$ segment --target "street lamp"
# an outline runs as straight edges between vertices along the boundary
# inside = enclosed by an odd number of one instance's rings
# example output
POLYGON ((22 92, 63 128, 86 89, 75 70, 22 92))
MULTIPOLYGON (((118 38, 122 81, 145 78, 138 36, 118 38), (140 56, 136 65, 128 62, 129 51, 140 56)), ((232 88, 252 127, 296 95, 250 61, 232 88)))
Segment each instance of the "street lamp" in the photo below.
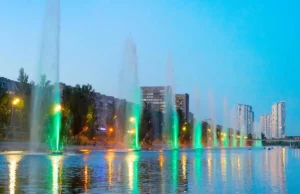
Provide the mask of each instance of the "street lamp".
POLYGON ((13 111, 13 107, 20 103, 20 98, 17 97, 12 100, 11 113, 11 126, 12 128, 12 123, 13 113, 14 109, 13 111))

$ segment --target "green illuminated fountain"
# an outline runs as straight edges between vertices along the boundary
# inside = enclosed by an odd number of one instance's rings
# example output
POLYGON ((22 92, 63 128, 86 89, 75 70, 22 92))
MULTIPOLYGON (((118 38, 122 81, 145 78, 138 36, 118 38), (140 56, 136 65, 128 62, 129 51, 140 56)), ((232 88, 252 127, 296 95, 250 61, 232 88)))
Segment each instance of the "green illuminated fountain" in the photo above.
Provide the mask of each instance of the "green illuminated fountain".
POLYGON ((125 122, 125 130, 124 141, 127 146, 132 149, 136 150, 140 150, 140 142, 139 138, 141 111, 142 108, 141 103, 141 93, 139 85, 138 76, 138 65, 137 61, 136 46, 130 36, 125 42, 124 53, 123 65, 121 73, 120 90, 120 95, 127 101, 126 105, 125 122))
POLYGON ((197 119, 198 117, 198 121, 196 118, 194 122, 193 139, 193 148, 198 149, 203 147, 202 142, 202 123, 199 118, 200 112, 200 99, 199 95, 198 88, 196 88, 195 93, 195 108, 196 106, 195 114, 197 119))
POLYGON ((209 124, 211 129, 212 135, 213 136, 212 139, 212 146, 214 147, 218 147, 217 133, 216 129, 215 120, 215 109, 214 98, 212 90, 211 89, 208 96, 209 100, 209 106, 210 116, 211 118, 209 124))
POLYGON ((261 130, 260 126, 258 122, 254 122, 253 127, 254 125, 254 137, 255 141, 254 146, 256 147, 260 147, 262 146, 261 135, 261 130))
POLYGON ((169 55, 168 60, 166 66, 167 87, 165 87, 165 93, 164 100, 165 104, 164 117, 163 136, 163 140, 164 144, 166 144, 168 148, 174 149, 178 149, 179 147, 179 124, 178 117, 175 105, 175 92, 174 75, 171 58, 171 55, 169 55))
POLYGON ((49 0, 47 4, 41 44, 39 61, 38 62, 37 75, 33 92, 32 102, 30 136, 30 150, 33 151, 40 149, 43 142, 48 142, 52 152, 59 152, 62 148, 60 141, 61 117, 60 95, 59 74, 59 64, 60 30, 60 0, 49 0))
POLYGON ((228 115, 227 100, 225 96, 224 98, 223 113, 223 121, 222 136, 222 141, 223 147, 227 148, 229 144, 228 139, 229 134, 228 131, 228 115))
POLYGON ((193 141, 193 147, 196 149, 201 148, 203 147, 202 143, 201 139, 202 141, 202 123, 200 121, 196 121, 196 123, 194 125, 193 141))
POLYGON ((230 134, 231 136, 231 147, 235 147, 237 146, 237 142, 236 127, 236 114, 235 110, 237 110, 233 107, 231 110, 230 115, 230 124, 231 122, 232 133, 230 134))

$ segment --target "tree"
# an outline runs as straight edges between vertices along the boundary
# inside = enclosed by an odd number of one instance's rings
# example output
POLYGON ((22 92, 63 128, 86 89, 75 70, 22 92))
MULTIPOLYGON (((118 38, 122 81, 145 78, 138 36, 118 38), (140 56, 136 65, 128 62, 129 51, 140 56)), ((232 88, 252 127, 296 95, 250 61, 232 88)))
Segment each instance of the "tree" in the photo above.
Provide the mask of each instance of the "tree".
POLYGON ((30 92, 30 86, 28 82, 29 76, 25 73, 24 68, 21 68, 19 71, 19 75, 17 79, 18 81, 18 86, 17 84, 18 89, 18 93, 20 93, 22 95, 28 95, 30 92))
POLYGON ((91 85, 87 84, 89 85, 81 85, 83 86, 77 85, 71 89, 68 99, 69 103, 68 105, 73 118, 72 125, 71 124, 72 134, 75 136, 81 134, 79 133, 83 131, 83 129, 88 129, 92 134, 94 130, 94 123, 96 119, 95 114, 96 111, 95 106, 95 93, 91 85))
POLYGON ((19 114, 20 124, 24 126, 25 128, 29 128, 30 120, 30 116, 31 98, 31 88, 34 86, 29 83, 28 82, 29 76, 25 73, 24 68, 21 68, 19 71, 19 75, 17 79, 18 80, 17 89, 17 95, 20 97, 21 101, 19 106, 18 107, 19 111, 18 112, 19 114))
POLYGON ((3 85, 0 85, 0 125, 1 123, 0 127, 2 125, 8 125, 9 121, 9 118, 11 110, 9 104, 9 96, 6 91, 6 89, 1 86, 3 85))

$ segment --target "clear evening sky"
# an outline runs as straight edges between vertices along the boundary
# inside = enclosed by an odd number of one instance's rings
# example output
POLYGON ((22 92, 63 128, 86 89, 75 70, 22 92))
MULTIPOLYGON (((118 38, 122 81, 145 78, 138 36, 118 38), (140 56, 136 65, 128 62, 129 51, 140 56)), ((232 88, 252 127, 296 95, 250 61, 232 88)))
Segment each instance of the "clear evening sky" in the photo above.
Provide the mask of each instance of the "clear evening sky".
MULTIPOLYGON (((255 114, 255 120, 259 121, 259 115, 271 112, 271 106, 275 101, 284 100, 287 104, 287 122, 286 131, 287 135, 300 135, 300 109, 299 42, 299 1, 254 0, 250 1, 240 1, 236 0, 218 1, 209 0, 205 1, 156 0, 142 1, 137 0, 133 1, 121 0, 117 1, 105 0, 61 0, 61 66, 60 73, 61 81, 71 85, 89 83, 93 85, 97 92, 117 96, 118 78, 123 55, 123 46, 126 39, 130 34, 136 44, 139 67, 139 77, 141 85, 165 85, 165 69, 168 53, 172 53, 177 93, 189 93, 191 97, 191 109, 194 110, 193 96, 195 87, 199 87, 201 99, 201 115, 203 119, 208 118, 209 91, 213 92, 215 112, 218 122, 222 122, 223 104, 224 95, 228 100, 228 111, 238 103, 249 104, 253 106, 255 114)), ((33 77, 37 66, 45 6, 45 1, 39 0, 0 0, 0 76, 17 79, 19 67, 24 67, 26 72, 33 77)))

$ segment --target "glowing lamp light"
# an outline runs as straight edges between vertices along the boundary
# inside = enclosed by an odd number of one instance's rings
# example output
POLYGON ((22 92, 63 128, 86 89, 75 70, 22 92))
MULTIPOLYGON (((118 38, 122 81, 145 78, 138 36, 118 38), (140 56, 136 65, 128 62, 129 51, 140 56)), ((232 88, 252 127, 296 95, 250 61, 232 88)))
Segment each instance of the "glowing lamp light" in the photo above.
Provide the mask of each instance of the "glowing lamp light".
POLYGON ((15 98, 12 103, 13 105, 17 105, 20 101, 20 99, 19 98, 15 98))
POLYGON ((186 127, 183 127, 182 130, 185 131, 186 131, 186 127))
POLYGON ((130 117, 129 120, 129 121, 133 123, 134 121, 135 123, 135 118, 134 117, 130 117))
POLYGON ((62 108, 60 104, 58 104, 54 106, 54 113, 60 112, 62 108))
POLYGON ((113 128, 111 128, 110 127, 109 132, 113 132, 113 128))
POLYGON ((133 129, 132 129, 127 132, 130 134, 135 134, 135 130, 133 129))

